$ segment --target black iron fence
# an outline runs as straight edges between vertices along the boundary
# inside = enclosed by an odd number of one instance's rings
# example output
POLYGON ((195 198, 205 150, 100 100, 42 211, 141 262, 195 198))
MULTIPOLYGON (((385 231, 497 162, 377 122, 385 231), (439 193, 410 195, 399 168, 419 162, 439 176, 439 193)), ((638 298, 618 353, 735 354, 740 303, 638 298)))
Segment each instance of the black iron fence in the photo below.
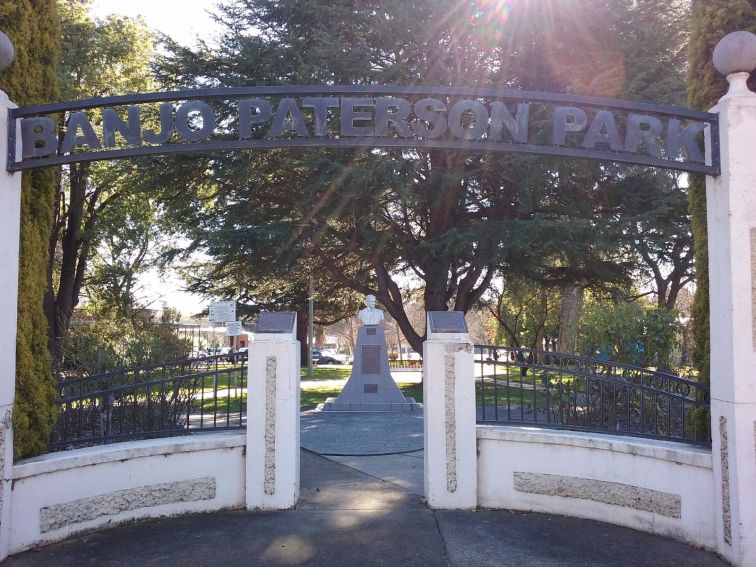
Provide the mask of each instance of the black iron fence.
POLYGON ((137 439, 173 436, 208 430, 234 429, 246 427, 247 360, 223 355, 177 361, 156 365, 137 367, 84 377, 62 377, 58 384, 59 393, 57 419, 49 446, 52 451, 137 439))
POLYGON ((501 346, 475 345, 477 423, 504 423, 510 425, 530 425, 646 437, 702 444, 710 444, 709 432, 702 434, 693 417, 696 412, 708 410, 708 389, 694 381, 671 374, 609 361, 567 354, 501 346))

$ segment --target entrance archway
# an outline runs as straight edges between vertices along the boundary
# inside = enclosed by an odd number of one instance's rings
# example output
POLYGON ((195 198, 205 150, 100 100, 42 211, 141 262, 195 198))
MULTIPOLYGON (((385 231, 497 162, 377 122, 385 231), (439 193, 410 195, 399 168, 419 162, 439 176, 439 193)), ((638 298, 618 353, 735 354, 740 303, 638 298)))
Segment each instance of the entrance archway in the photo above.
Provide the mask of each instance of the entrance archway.
MULTIPOLYGON (((712 346, 721 345, 730 358, 713 356, 712 363, 725 369, 713 411, 715 422, 715 478, 723 509, 717 520, 725 546, 752 537, 736 531, 756 513, 743 507, 755 481, 752 439, 745 434, 756 420, 756 400, 752 399, 752 379, 743 374, 754 365, 754 345, 735 332, 744 315, 733 310, 743 303, 745 290, 753 292, 750 273, 734 261, 740 253, 756 262, 756 242, 751 224, 756 214, 756 200, 746 192, 756 181, 747 161, 748 136, 756 122, 756 94, 743 92, 743 73, 731 75, 734 87, 712 114, 677 108, 595 98, 494 89, 422 87, 327 87, 323 86, 267 87, 149 94, 55 104, 17 109, 5 98, 0 99, 0 135, 0 152, 8 161, 0 182, 6 205, 0 213, 0 261, 9 268, 0 277, 4 293, 0 302, 2 371, 6 376, 14 377, 15 328, 20 192, 20 171, 53 165, 167 153, 282 147, 414 147, 523 153, 613 161, 708 174, 714 201, 709 217, 717 228, 711 231, 712 265, 722 269, 712 281, 712 297, 721 297, 723 317, 712 328, 712 346), (237 113, 235 119, 218 125, 212 103, 233 100, 237 113), (84 111, 100 112, 104 131, 98 134, 84 111), (531 116, 548 117, 546 129, 535 135, 531 116), (64 112, 66 128, 58 132, 57 123, 47 115, 64 112), (734 401, 745 399, 748 405, 739 410, 734 401), (720 144, 726 159, 720 173, 720 144), (159 128, 143 128, 154 119, 159 128), (700 133, 709 140, 704 148, 700 133), (738 479, 732 490, 731 479, 738 479)), ((3 409, 4 479, 10 479, 12 458, 10 417, 15 385, 11 377, 0 385, 0 405, 3 409)), ((11 482, 4 482, 3 508, 10 507, 11 482)), ((747 320, 756 337, 756 324, 749 312, 747 320)))

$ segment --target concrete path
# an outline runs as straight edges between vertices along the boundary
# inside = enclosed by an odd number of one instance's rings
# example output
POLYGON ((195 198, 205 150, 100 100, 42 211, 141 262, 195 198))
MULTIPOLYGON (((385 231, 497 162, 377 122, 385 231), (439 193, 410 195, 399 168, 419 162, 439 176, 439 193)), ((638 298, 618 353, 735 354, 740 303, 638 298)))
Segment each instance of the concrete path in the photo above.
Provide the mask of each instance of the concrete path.
POLYGON ((423 411, 409 412, 323 412, 315 410, 302 412, 300 419, 301 447, 322 455, 373 455, 392 454, 416 451, 424 449, 423 430, 423 411))

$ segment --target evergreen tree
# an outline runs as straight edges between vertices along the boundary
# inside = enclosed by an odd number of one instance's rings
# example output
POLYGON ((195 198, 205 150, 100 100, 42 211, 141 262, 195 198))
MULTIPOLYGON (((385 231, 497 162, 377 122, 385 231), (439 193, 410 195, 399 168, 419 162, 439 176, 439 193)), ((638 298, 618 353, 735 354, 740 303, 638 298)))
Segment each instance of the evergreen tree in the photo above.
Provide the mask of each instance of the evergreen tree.
MULTIPOLYGON (((43 169, 24 174, 22 180, 22 198, 19 282, 16 393, 13 417, 14 435, 14 452, 16 459, 33 456, 46 450, 55 415, 55 382, 52 374, 47 335, 47 322, 43 310, 43 302, 46 286, 45 274, 48 257, 48 241, 53 220, 57 175, 55 169, 43 169)), ((0 73, 0 86, 14 102, 22 106, 51 102, 57 100, 58 94, 56 66, 59 48, 60 32, 56 0, 4 0, 0 5, 0 26, 15 44, 16 60, 10 68, 0 73)))
MULTIPOLYGON (((629 266, 616 261, 619 240, 614 211, 605 209, 601 189, 634 172, 596 164, 530 157, 476 154, 458 151, 262 151, 239 159, 239 155, 193 159, 195 174, 184 175, 190 167, 188 160, 174 160, 168 168, 184 173, 183 178, 201 178, 200 193, 177 215, 177 222, 187 225, 199 210, 219 225, 233 227, 234 247, 216 247, 218 265, 231 266, 234 255, 254 258, 261 238, 290 249, 280 255, 282 278, 291 264, 305 259, 332 280, 361 293, 373 292, 401 327, 413 347, 420 350, 423 331, 411 328, 394 275, 400 272, 420 277, 426 311, 452 308, 468 312, 500 270, 555 282, 620 279, 629 266), (246 209, 257 209, 254 221, 246 209)), ((158 69, 167 87, 240 86, 250 84, 365 84, 502 85, 553 92, 644 98, 643 85, 654 81, 648 70, 661 60, 666 69, 675 57, 664 58, 649 47, 642 62, 627 48, 634 42, 632 30, 623 29, 626 19, 638 30, 659 18, 679 40, 679 2, 658 16, 651 3, 619 0, 597 6, 595 2, 558 1, 520 4, 505 18, 493 5, 478 2, 368 2, 345 5, 322 1, 228 2, 221 7, 220 20, 227 26, 219 50, 202 48, 197 53, 173 45, 173 54, 158 69), (638 68, 631 84, 628 69, 638 68)), ((669 80, 656 90, 666 103, 673 98, 680 85, 669 80)), ((207 250, 216 236, 196 233, 195 246, 207 250)), ((258 263, 265 274, 271 263, 258 263)))
MULTIPOLYGON (((708 110, 727 92, 727 82, 713 66, 712 53, 719 40, 729 33, 741 30, 756 32, 756 0, 692 0, 693 12, 689 46, 689 67, 688 82, 689 106, 701 110, 708 110)), ((693 363, 699 374, 699 381, 709 384, 710 378, 710 330, 708 260, 708 247, 705 178, 700 175, 691 175, 689 194, 689 204, 692 220, 697 288, 692 309, 694 342, 693 363)), ((756 74, 752 73, 749 86, 756 91, 756 74)))

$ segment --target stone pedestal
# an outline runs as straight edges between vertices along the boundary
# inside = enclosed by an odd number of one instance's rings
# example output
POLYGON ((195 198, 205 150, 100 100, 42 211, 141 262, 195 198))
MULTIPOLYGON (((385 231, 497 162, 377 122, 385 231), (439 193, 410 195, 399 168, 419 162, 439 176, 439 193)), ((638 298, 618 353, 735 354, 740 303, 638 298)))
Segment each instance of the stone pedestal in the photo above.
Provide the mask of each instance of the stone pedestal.
POLYGON ((712 446, 715 480, 715 515, 717 522, 718 552, 735 565, 749 566, 756 565, 756 417, 756 268, 756 169, 754 165, 754 146, 756 127, 756 94, 745 88, 746 73, 729 76, 730 90, 711 111, 719 113, 722 176, 707 178, 707 199, 711 326, 711 376, 712 446))
POLYGON ((425 476, 425 496, 429 507, 436 509, 474 509, 477 504, 477 446, 473 346, 467 333, 434 332, 430 320, 428 326, 428 339, 424 342, 423 393, 425 450, 424 456, 425 476))
POLYGON ((390 375, 388 352, 383 329, 375 324, 359 327, 354 361, 350 378, 337 398, 328 398, 324 404, 323 411, 414 411, 417 407, 414 398, 405 398, 390 375))
POLYGON ((254 339, 249 348, 247 410, 246 501, 247 509, 287 509, 295 506, 299 497, 300 475, 300 346, 292 330, 287 333, 256 333, 254 339))
MULTIPOLYGON (((21 173, 8 174, 6 164, 8 154, 7 141, 8 117, 9 109, 17 107, 8 98, 4 92, 0 91, 0 193, 2 200, 0 211, 0 276, 0 320, 2 324, 0 331, 0 479, 2 483, 0 487, 0 561, 8 555, 13 455, 12 412, 15 393, 17 309, 19 261, 21 190, 21 173)), ((16 151, 20 156, 20 137, 19 135, 16 151)))

